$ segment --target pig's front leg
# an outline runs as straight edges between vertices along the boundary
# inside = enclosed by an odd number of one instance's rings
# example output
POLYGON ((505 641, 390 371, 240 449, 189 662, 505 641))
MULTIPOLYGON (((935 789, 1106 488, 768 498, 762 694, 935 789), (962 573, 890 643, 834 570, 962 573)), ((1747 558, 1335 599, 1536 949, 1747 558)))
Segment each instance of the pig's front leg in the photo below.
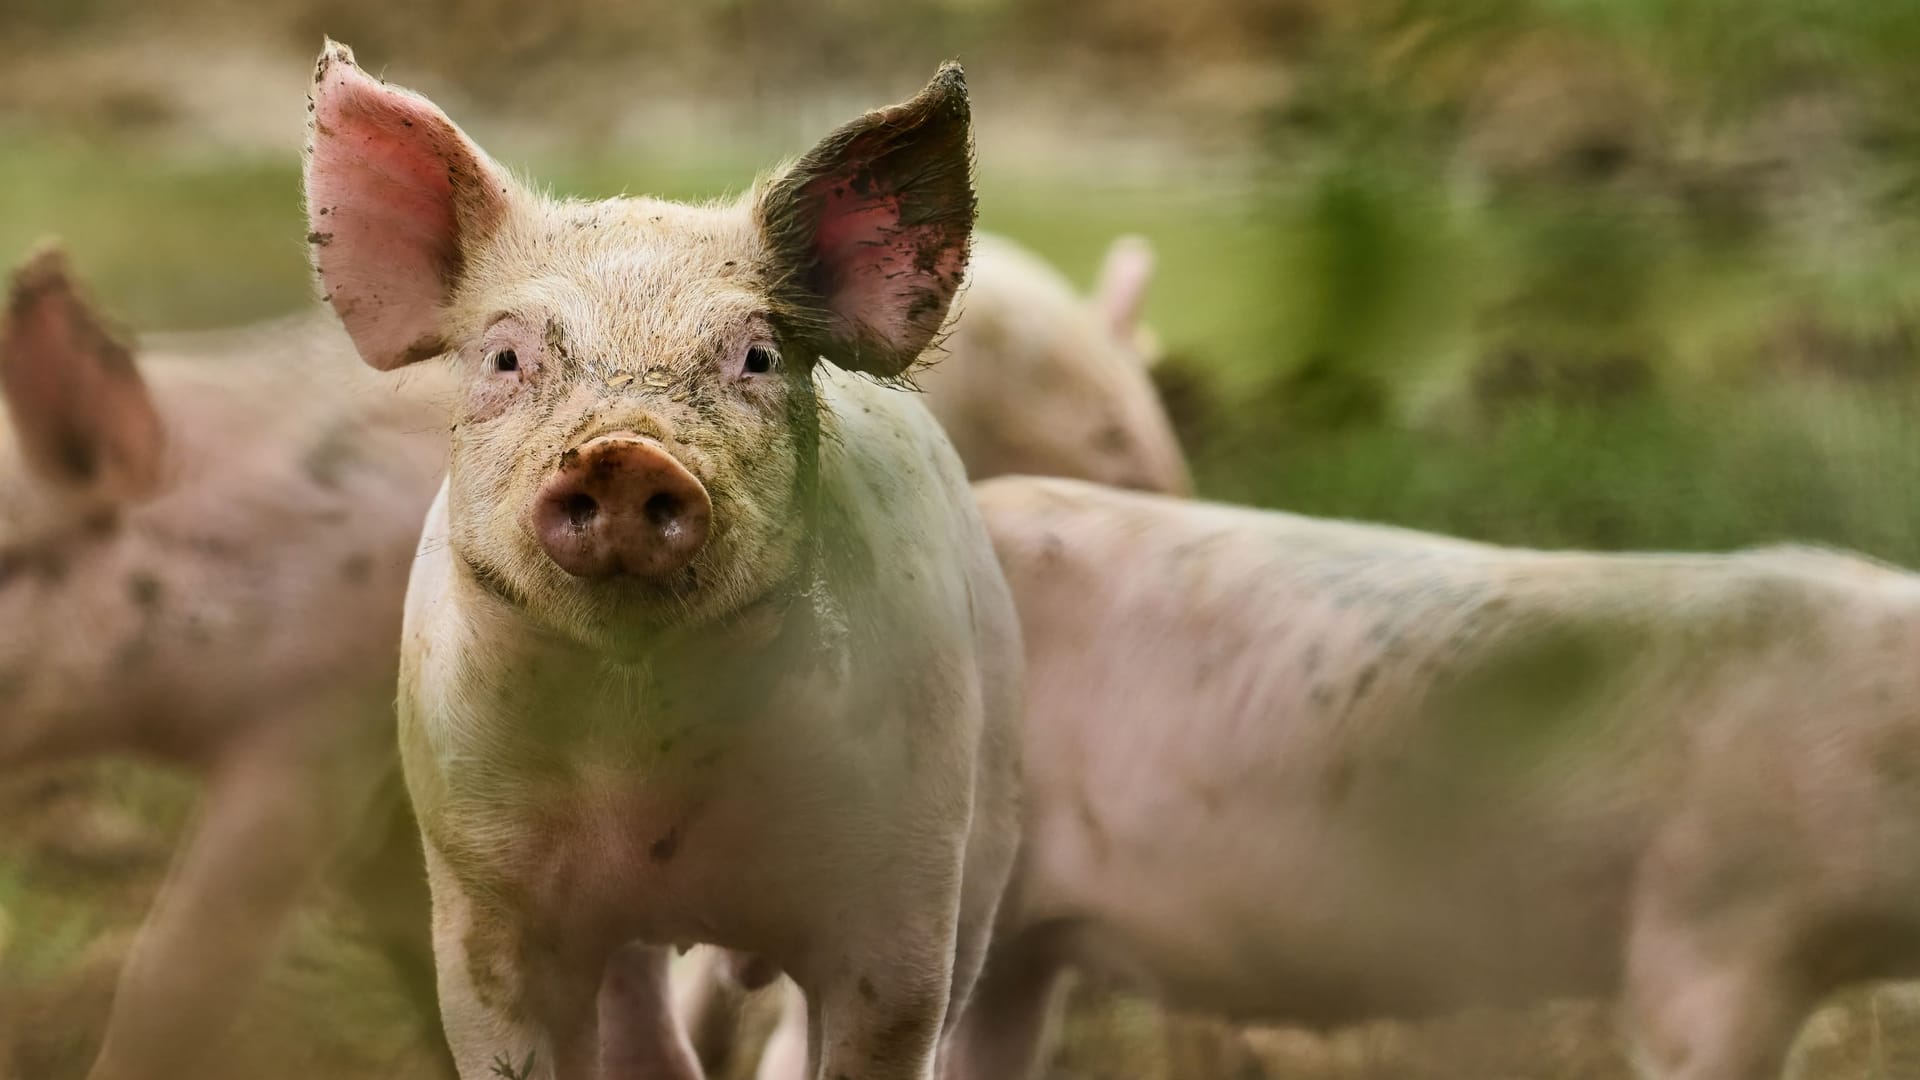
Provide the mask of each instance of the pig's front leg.
MULTIPOLYGON (((428 876, 433 899, 433 933, 441 1011, 448 1042, 462 1080, 586 1080, 600 1075, 599 998, 611 949, 578 932, 578 926, 557 918, 546 932, 535 931, 512 905, 465 886, 430 839, 426 846, 428 876)), ((640 963, 621 972, 626 981, 614 991, 629 1004, 648 995, 646 966, 640 963)), ((663 1080, 679 1080, 679 1074, 667 1072, 663 1080)))
POLYGON ((936 1057, 951 994, 955 943, 953 901, 931 900, 920 920, 902 923, 899 937, 879 948, 852 948, 834 953, 845 962, 833 964, 808 986, 809 1057, 814 1064, 813 1076, 825 1080, 930 1080, 934 1075, 936 1057))
POLYGON ((210 1050, 222 1040, 269 966, 285 925, 318 868, 330 857, 348 822, 363 812, 368 797, 361 758, 338 745, 319 749, 283 733, 324 731, 344 720, 334 711, 282 726, 228 754, 213 773, 193 833, 177 858, 120 977, 103 1047, 89 1075, 90 1080, 169 1079, 194 1075, 210 1050))

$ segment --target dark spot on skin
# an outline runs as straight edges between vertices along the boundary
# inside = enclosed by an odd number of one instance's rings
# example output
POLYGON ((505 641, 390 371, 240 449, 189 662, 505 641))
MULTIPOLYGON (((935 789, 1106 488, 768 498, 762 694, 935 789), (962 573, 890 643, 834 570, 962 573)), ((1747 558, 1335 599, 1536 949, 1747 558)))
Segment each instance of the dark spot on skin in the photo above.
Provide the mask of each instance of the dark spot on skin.
POLYGON ((1110 424, 1101 428, 1094 438, 1094 448, 1101 453, 1116 454, 1124 451, 1128 448, 1129 442, 1126 430, 1120 424, 1110 424))
POLYGON ((331 243, 334 233, 328 232, 313 231, 308 234, 306 238, 308 243, 315 246, 325 246, 331 243))
POLYGON ((938 1025, 929 1023, 926 1017, 916 1010, 904 1009, 882 1028, 874 1033, 870 1060, 883 1071, 897 1068, 914 1059, 928 1038, 930 1028, 938 1025))
POLYGON ((1056 533, 1048 532, 1042 536, 1040 547, 1040 557, 1043 562, 1050 563, 1061 561, 1065 554, 1065 543, 1056 533))
POLYGON ((1324 652, 1322 643, 1316 641, 1309 646, 1303 658, 1302 669, 1305 674, 1312 674, 1317 671, 1322 661, 1324 652))
POLYGON ((649 848, 649 858, 656 863, 664 863, 669 861, 676 855, 679 844, 678 828, 676 827, 669 830, 667 834, 653 842, 649 848))
POLYGON ((52 551, 44 551, 32 564, 37 578, 44 583, 57 584, 65 580, 68 572, 68 562, 62 554, 52 551))
POLYGON ((1356 769, 1352 759, 1343 757, 1332 765, 1326 778, 1323 794, 1323 801, 1330 806, 1335 806, 1345 801, 1353 788, 1356 769))
POLYGON ((349 424, 340 424, 328 430, 302 459, 303 471, 316 485, 329 490, 338 490, 345 474, 357 457, 356 430, 349 424))
POLYGON ((446 351, 446 344, 439 336, 427 336, 410 344, 400 360, 403 365, 431 359, 446 351))
POLYGON ((1107 836, 1085 792, 1079 794, 1076 807, 1081 823, 1094 849, 1095 858, 1103 863, 1107 858, 1109 847, 1107 836))
POLYGON ((546 324, 544 338, 547 348, 554 357, 561 360, 566 360, 571 358, 568 348, 565 332, 557 320, 550 319, 546 324))
POLYGON ((135 604, 143 609, 152 609, 157 606, 161 598, 163 589, 161 581, 153 574, 143 571, 136 571, 128 578, 128 587, 129 595, 135 604))
POLYGON ((330 212, 331 208, 326 207, 322 207, 317 210, 317 216, 327 216, 330 212))
POLYGON ((362 584, 370 578, 373 567, 373 559, 369 554, 359 553, 347 557, 342 561, 340 571, 342 579, 351 584, 362 584))
POLYGON ((870 1003, 878 1001, 878 993, 870 978, 863 976, 858 980, 857 987, 858 992, 863 999, 870 1003))
POLYGON ((1353 698, 1356 702, 1365 696, 1379 675, 1379 665, 1369 665, 1359 674, 1354 685, 1353 698))
POLYGON ((53 465, 71 480, 83 483, 93 481, 99 470, 98 449, 88 434, 69 423, 64 423, 52 434, 53 465))
POLYGON ((1331 705, 1333 696, 1331 690, 1324 684, 1314 685, 1309 694, 1309 699, 1315 707, 1324 709, 1331 705))

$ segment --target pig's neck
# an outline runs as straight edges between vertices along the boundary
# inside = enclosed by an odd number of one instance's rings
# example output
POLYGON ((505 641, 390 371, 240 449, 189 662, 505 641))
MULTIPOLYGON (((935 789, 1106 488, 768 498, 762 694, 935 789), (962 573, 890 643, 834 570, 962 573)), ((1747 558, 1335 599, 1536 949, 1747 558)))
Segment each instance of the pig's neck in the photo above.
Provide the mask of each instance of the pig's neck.
POLYGON ((655 635, 618 655, 542 628, 498 596, 473 583, 462 590, 461 604, 473 617, 466 621, 478 638, 466 655, 487 658, 466 672, 480 699, 512 720, 489 736, 513 744, 499 748, 521 761, 632 761, 708 745, 741 729, 745 720, 772 712, 793 694, 794 676, 844 668, 844 609, 822 569, 830 561, 816 555, 802 561, 801 571, 758 600, 720 620, 695 629, 655 635))

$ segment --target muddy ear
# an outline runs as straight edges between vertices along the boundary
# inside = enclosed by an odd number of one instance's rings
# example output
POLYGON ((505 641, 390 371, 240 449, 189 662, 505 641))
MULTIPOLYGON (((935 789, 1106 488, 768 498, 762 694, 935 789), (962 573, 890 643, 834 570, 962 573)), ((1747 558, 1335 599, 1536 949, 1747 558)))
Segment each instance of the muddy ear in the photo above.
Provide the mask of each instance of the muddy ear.
POLYGON ((1154 251, 1145 237, 1130 234, 1117 237, 1112 243, 1105 258, 1095 293, 1095 300, 1101 315, 1112 334, 1119 340, 1132 341, 1139 327, 1141 314, 1154 269, 1154 251))
POLYGON ((939 331, 966 268, 975 213, 968 92, 961 67, 947 63, 918 95, 906 102, 870 113, 838 129, 762 190, 754 212, 771 261, 769 275, 793 330, 817 353, 842 367, 888 378, 904 374, 939 331))
POLYGON ((165 430, 128 345, 100 318, 78 292, 59 248, 46 247, 30 258, 15 274, 0 339, 0 390, 28 467, 49 484, 117 499, 135 499, 153 493, 162 477, 165 430))
POLYGON ((492 233, 507 214, 513 181, 430 101, 404 89, 388 86, 358 67, 349 48, 329 39, 318 60, 311 92, 305 182, 310 252, 322 288, 367 363, 384 371, 445 352, 444 312, 474 244, 492 233))

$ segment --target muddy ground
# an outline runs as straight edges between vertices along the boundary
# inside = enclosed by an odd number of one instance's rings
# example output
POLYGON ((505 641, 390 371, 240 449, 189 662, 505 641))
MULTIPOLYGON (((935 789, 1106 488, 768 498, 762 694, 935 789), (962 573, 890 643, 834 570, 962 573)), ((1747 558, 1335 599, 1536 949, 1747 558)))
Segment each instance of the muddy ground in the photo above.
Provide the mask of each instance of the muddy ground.
MULTIPOLYGON (((174 840, 191 818, 193 782, 123 762, 35 771, 0 784, 0 1080, 65 1080, 84 1076, 112 997, 114 975, 165 872, 174 840)), ((1197 1016, 1170 1020, 1139 999, 1085 985, 1074 992, 1049 1080, 1630 1080, 1631 1070, 1598 1003, 1558 1002, 1525 1013, 1481 1012, 1424 1024, 1381 1024, 1324 1035, 1283 1028, 1238 1028, 1197 1016)), ((217 1062, 192 1080, 237 1080, 254 1077, 378 1080, 434 1076, 426 1026, 341 886, 322 881, 294 927, 268 985, 252 998, 217 1062)), ((1817 1015, 1803 1036, 1794 1075, 1805 1080, 1875 1080, 1920 1076, 1920 986, 1887 986, 1857 992, 1817 1015)))

